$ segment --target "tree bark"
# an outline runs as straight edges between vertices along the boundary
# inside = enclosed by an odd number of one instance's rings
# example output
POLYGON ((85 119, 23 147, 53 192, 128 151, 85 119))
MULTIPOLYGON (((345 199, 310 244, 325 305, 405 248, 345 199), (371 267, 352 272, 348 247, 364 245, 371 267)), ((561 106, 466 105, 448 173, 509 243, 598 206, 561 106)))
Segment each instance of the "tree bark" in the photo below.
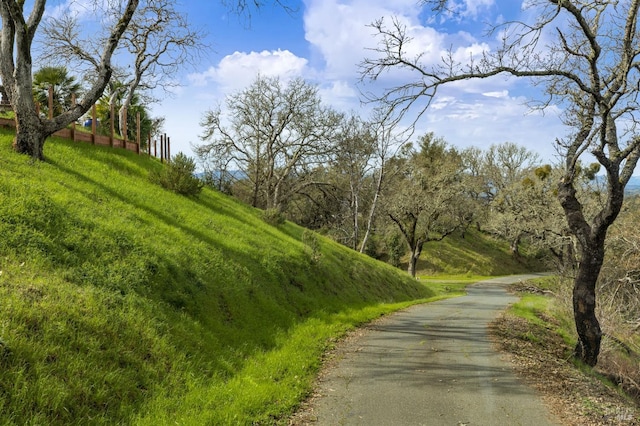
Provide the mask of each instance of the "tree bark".
POLYGON ((38 117, 32 93, 32 65, 31 46, 45 9, 46 0, 37 0, 33 2, 31 14, 26 18, 23 10, 24 2, 4 1, 0 2, 0 15, 2 22, 0 37, 0 76, 9 96, 16 119, 16 138, 13 146, 18 152, 30 155, 36 160, 44 160, 43 149, 46 138, 55 131, 63 128, 89 110, 102 93, 112 74, 111 58, 138 5, 139 0, 128 0, 120 18, 113 26, 109 35, 105 40, 104 47, 94 82, 81 101, 77 103, 68 111, 48 120, 38 117))
POLYGON ((601 345, 602 333, 599 322, 596 316, 596 283, 603 263, 604 251, 602 246, 595 244, 583 252, 582 258, 579 264, 576 276, 574 281, 573 296, 574 320, 579 338, 575 348, 575 356, 590 366, 596 366, 601 345))
POLYGON ((578 339, 574 353, 576 357, 589 366, 596 366, 601 345, 602 333, 599 322, 596 316, 596 285, 604 260, 605 240, 608 228, 615 218, 620 210, 623 198, 623 186, 610 186, 608 205, 596 218, 592 227, 588 224, 583 214, 582 207, 576 196, 576 191, 571 181, 567 180, 560 183, 558 190, 559 200, 564 210, 568 224, 579 243, 579 262, 574 281, 573 298, 574 318, 578 339))
POLYGON ((365 232, 363 239, 360 246, 359 252, 364 253, 368 239, 370 235, 376 211, 378 201, 382 188, 382 183, 384 175, 384 163, 381 167, 376 183, 376 187, 372 204, 370 209, 365 232))
POLYGON ((44 160, 43 148, 46 139, 49 135, 44 130, 36 114, 27 114, 29 115, 16 116, 16 135, 13 146, 17 152, 31 156, 32 158, 40 161, 44 160))
POLYGON ((417 242, 414 247, 410 247, 410 256, 408 268, 408 272, 412 277, 416 278, 417 268, 417 262, 419 259, 423 246, 422 242, 417 242))
POLYGON ((519 249, 519 247, 521 239, 521 234, 519 234, 511 240, 510 245, 510 251, 512 256, 516 259, 520 259, 521 257, 519 249))

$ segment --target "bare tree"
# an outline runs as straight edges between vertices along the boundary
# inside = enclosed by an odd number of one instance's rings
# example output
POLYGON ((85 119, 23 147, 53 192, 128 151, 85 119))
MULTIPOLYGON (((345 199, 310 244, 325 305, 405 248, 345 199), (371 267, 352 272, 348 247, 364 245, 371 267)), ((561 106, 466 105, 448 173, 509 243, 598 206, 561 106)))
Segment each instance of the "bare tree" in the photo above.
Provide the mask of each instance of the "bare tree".
POLYGON ((46 0, 37 0, 32 3, 30 13, 25 14, 25 1, 3 0, 0 3, 0 17, 2 21, 2 32, 0 36, 0 76, 15 114, 16 130, 15 148, 18 152, 27 154, 38 160, 42 160, 45 140, 49 135, 79 118, 99 99, 112 74, 112 57, 138 6, 139 0, 129 0, 120 8, 116 19, 110 22, 106 37, 100 39, 101 53, 94 58, 95 65, 95 77, 91 86, 80 100, 68 110, 51 119, 40 117, 37 113, 32 90, 32 46, 45 12, 46 0))
MULTIPOLYGON (((125 115, 134 97, 144 95, 148 97, 154 89, 161 88, 166 91, 177 85, 175 78, 178 72, 186 66, 194 64, 209 47, 203 42, 205 34, 201 29, 194 28, 190 25, 186 16, 175 9, 173 0, 145 0, 140 5, 122 37, 121 49, 127 53, 120 56, 120 60, 131 61, 128 65, 120 61, 117 90, 112 90, 112 97, 120 97, 121 101, 118 112, 120 134, 124 136, 126 120, 125 115)), ((52 17, 47 22, 43 41, 45 57, 74 62, 80 61, 97 66, 91 47, 94 43, 89 39, 81 40, 78 19, 71 14, 63 17, 52 17)))
POLYGON ((385 113, 381 110, 375 110, 371 122, 374 126, 375 132, 375 140, 376 144, 374 149, 373 156, 375 158, 373 174, 374 180, 373 196, 367 219, 364 235, 360 247, 359 252, 364 253, 368 240, 372 233, 374 221, 378 207, 378 203, 384 187, 384 184, 387 178, 387 163, 390 158, 397 154, 402 145, 402 132, 396 132, 394 123, 388 121, 385 113))
POLYGON ((305 176, 312 166, 324 163, 333 151, 333 139, 335 128, 342 118, 340 114, 322 105, 317 89, 302 79, 296 79, 284 85, 278 78, 258 77, 248 88, 227 98, 227 116, 219 108, 206 112, 201 123, 204 129, 202 140, 208 142, 195 148, 201 158, 207 155, 230 157, 252 186, 251 205, 278 209, 282 208, 284 202, 303 187, 314 183, 303 179, 293 179, 299 176, 305 176))
POLYGON ((528 231, 531 223, 525 218, 530 207, 527 201, 532 199, 532 191, 527 191, 531 186, 523 186, 524 179, 539 165, 540 159, 538 155, 522 146, 509 142, 491 145, 483 157, 483 170, 486 181, 486 195, 490 204, 490 208, 496 213, 491 215, 488 225, 491 229, 509 240, 511 253, 517 259, 520 255, 519 246, 522 238, 528 231))
POLYGON ((354 115, 341 121, 336 137, 338 147, 333 157, 333 168, 337 175, 344 179, 348 201, 348 218, 350 231, 347 239, 351 248, 357 250, 360 239, 360 231, 361 227, 360 218, 362 214, 363 200, 363 187, 371 168, 370 161, 374 153, 375 137, 370 130, 369 124, 354 115))
MULTIPOLYGON (((371 94, 369 99, 382 102, 399 117, 405 114, 423 98, 427 104, 418 107, 418 116, 424 112, 440 87, 452 83, 470 79, 485 79, 501 74, 530 79, 545 88, 546 96, 536 107, 542 108, 556 102, 566 107, 564 121, 571 130, 568 136, 556 139, 564 161, 564 173, 558 185, 558 198, 564 211, 569 228, 579 243, 579 262, 574 281, 573 296, 574 318, 579 339, 574 354, 591 367, 597 363, 602 333, 596 314, 596 285, 603 263, 606 232, 619 214, 623 201, 625 187, 631 177, 640 156, 640 140, 636 126, 640 117, 638 98, 640 91, 640 40, 637 28, 640 0, 606 1, 589 1, 534 0, 527 2, 534 22, 508 22, 491 30, 490 35, 499 35, 500 45, 464 60, 457 60, 453 50, 444 55, 441 63, 434 65, 427 64, 422 56, 408 53, 412 41, 407 29, 397 18, 388 23, 383 18, 372 25, 380 37, 375 57, 361 63, 363 79, 375 80, 391 69, 405 69, 417 77, 408 83, 393 87, 378 96, 371 94), (602 208, 593 216, 586 214, 575 186, 580 158, 589 151, 602 166, 606 174, 606 200, 602 208)), ((435 13, 445 12, 451 2, 447 0, 424 0, 423 4, 431 6, 435 13)))

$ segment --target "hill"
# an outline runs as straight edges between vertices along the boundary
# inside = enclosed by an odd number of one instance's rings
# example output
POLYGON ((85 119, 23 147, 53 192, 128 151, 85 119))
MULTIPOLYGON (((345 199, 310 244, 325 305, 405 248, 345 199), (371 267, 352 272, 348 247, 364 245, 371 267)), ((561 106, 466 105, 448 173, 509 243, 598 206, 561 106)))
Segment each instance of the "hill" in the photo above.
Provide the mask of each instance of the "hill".
POLYGON ((438 242, 430 242, 425 244, 422 255, 417 264, 417 269, 420 275, 424 276, 445 274, 449 275, 488 276, 519 274, 535 271, 542 271, 547 269, 544 257, 539 257, 535 251, 523 244, 521 248, 523 256, 517 259, 510 254, 509 245, 506 241, 495 238, 472 227, 465 231, 464 236, 457 232, 438 242))
POLYGON ((148 182, 148 171, 162 166, 156 161, 124 151, 50 139, 45 147, 46 162, 36 162, 11 150, 12 133, 0 131, 0 357, 0 415, 4 424, 229 424, 272 423, 287 416, 309 390, 324 351, 331 340, 356 324, 435 295, 434 291, 409 278, 406 274, 288 223, 273 228, 262 220, 261 212, 207 189, 197 198, 178 196, 148 182))

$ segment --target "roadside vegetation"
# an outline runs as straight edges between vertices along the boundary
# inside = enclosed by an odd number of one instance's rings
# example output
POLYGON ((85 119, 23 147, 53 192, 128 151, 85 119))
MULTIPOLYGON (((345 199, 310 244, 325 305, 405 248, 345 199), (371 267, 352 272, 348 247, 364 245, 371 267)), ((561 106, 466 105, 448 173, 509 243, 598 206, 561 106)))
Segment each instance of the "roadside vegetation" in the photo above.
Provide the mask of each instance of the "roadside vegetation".
MULTIPOLYGON (((602 306, 599 312, 605 334, 600 361, 595 368, 589 368, 571 355, 577 340, 573 317, 571 299, 571 280, 556 275, 520 283, 511 288, 522 298, 492 324, 492 335, 498 347, 509 354, 516 371, 530 384, 539 391, 548 407, 564 424, 573 426, 592 425, 635 425, 640 419, 640 340, 627 320, 621 320, 619 313, 607 312, 608 306, 602 306)), ((612 296, 610 291, 601 288, 603 297, 612 296)), ((633 309, 638 313, 638 303, 636 299, 633 309)))

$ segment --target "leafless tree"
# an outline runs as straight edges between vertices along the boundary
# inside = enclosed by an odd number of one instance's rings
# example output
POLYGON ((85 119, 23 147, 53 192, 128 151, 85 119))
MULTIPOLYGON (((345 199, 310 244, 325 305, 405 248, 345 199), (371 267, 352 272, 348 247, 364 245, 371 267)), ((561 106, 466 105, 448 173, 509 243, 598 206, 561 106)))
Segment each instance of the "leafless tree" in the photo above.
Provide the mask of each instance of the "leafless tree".
POLYGON ((371 160, 374 154, 375 146, 375 137, 370 128, 370 124, 365 122, 355 115, 351 115, 340 122, 336 133, 337 148, 333 156, 333 168, 336 173, 344 182, 345 191, 348 196, 348 213, 349 233, 347 240, 352 249, 357 250, 360 239, 360 218, 362 214, 364 185, 371 170, 371 160))
POLYGON ((365 251, 369 237, 371 236, 380 198, 387 178, 388 172, 387 164, 390 158, 396 155, 402 146, 404 140, 404 136, 403 132, 397 130, 393 122, 387 120, 387 116, 383 110, 375 110, 370 122, 371 122, 375 131, 375 140, 376 144, 373 152, 374 162, 373 176, 374 180, 373 196, 368 214, 364 235, 359 250, 362 254, 365 251))
POLYGON ((536 153, 514 143, 507 142, 491 145, 483 156, 483 172, 486 179, 486 195, 494 214, 491 215, 487 224, 488 228, 509 240, 511 253, 516 258, 520 256, 519 246, 522 238, 529 230, 530 221, 526 220, 528 209, 528 200, 532 201, 531 192, 532 185, 524 186, 523 182, 540 163, 540 158, 536 153))
POLYGON ((67 111, 51 119, 40 117, 37 112, 32 90, 32 50, 34 39, 40 27, 47 0, 36 0, 30 4, 31 10, 27 14, 24 1, 2 0, 0 4, 0 17, 2 21, 2 32, 0 36, 0 76, 15 115, 16 129, 15 149, 19 152, 27 154, 38 160, 44 159, 43 148, 46 137, 79 118, 99 99, 112 74, 112 57, 138 6, 139 0, 129 0, 119 7, 116 19, 109 22, 109 26, 105 30, 106 37, 99 37, 100 53, 94 57, 95 67, 95 75, 91 85, 80 100, 67 111))
MULTIPOLYGON (((124 135, 126 122, 125 112, 130 108, 132 100, 136 95, 149 96, 154 89, 161 88, 167 91, 178 84, 175 77, 180 70, 195 64, 208 47, 203 41, 206 34, 201 29, 193 28, 185 15, 176 10, 172 0, 144 0, 138 8, 122 37, 117 76, 118 84, 113 85, 118 89, 111 92, 113 104, 116 98, 121 98, 118 114, 120 134, 124 135)), ((79 20, 71 14, 60 17, 52 17, 46 22, 43 41, 45 57, 54 60, 62 60, 74 63, 79 62, 96 67, 92 37, 83 39, 79 30, 79 20)))
POLYGON ((268 208, 282 209, 283 203, 302 188, 313 183, 296 177, 308 175, 309 169, 325 162, 334 149, 333 136, 342 116, 322 104, 316 87, 301 79, 295 79, 284 85, 278 78, 258 76, 248 88, 227 98, 227 115, 219 108, 206 112, 201 123, 204 129, 202 140, 206 142, 195 149, 201 159, 207 155, 216 157, 225 156, 235 163, 252 185, 252 205, 268 208))
MULTIPOLYGON (((440 87, 452 83, 472 79, 485 79, 501 74, 530 79, 545 89, 545 96, 536 107, 558 104, 565 108, 564 120, 570 130, 566 136, 557 138, 558 148, 564 159, 564 173, 558 185, 558 198, 564 211, 569 228, 579 243, 579 263, 574 280, 573 297, 574 317, 579 339, 574 354, 591 367, 597 363, 602 333, 596 314, 596 283, 603 264, 605 241, 608 229, 615 220, 622 206, 625 186, 631 177, 640 156, 640 139, 636 128, 640 115, 638 97, 640 90, 640 40, 637 27, 640 0, 591 1, 533 0, 528 2, 533 22, 508 22, 492 29, 489 35, 498 36, 501 41, 495 48, 463 60, 458 60, 452 50, 443 55, 441 63, 434 65, 426 63, 423 56, 409 54, 412 40, 406 26, 397 19, 388 20, 381 19, 371 25, 379 35, 379 44, 373 57, 361 63, 362 78, 375 81, 392 68, 412 72, 415 78, 405 84, 397 85, 379 95, 371 94, 368 99, 384 103, 398 118, 418 106, 418 116, 424 112, 440 87), (602 208, 593 216, 586 214, 575 186, 580 158, 587 152, 591 153, 602 166, 606 175, 606 200, 602 208), (420 100, 426 100, 426 105, 418 105, 420 100)), ((434 13, 443 13, 452 2, 445 0, 424 0, 423 4, 432 7, 434 13)))

